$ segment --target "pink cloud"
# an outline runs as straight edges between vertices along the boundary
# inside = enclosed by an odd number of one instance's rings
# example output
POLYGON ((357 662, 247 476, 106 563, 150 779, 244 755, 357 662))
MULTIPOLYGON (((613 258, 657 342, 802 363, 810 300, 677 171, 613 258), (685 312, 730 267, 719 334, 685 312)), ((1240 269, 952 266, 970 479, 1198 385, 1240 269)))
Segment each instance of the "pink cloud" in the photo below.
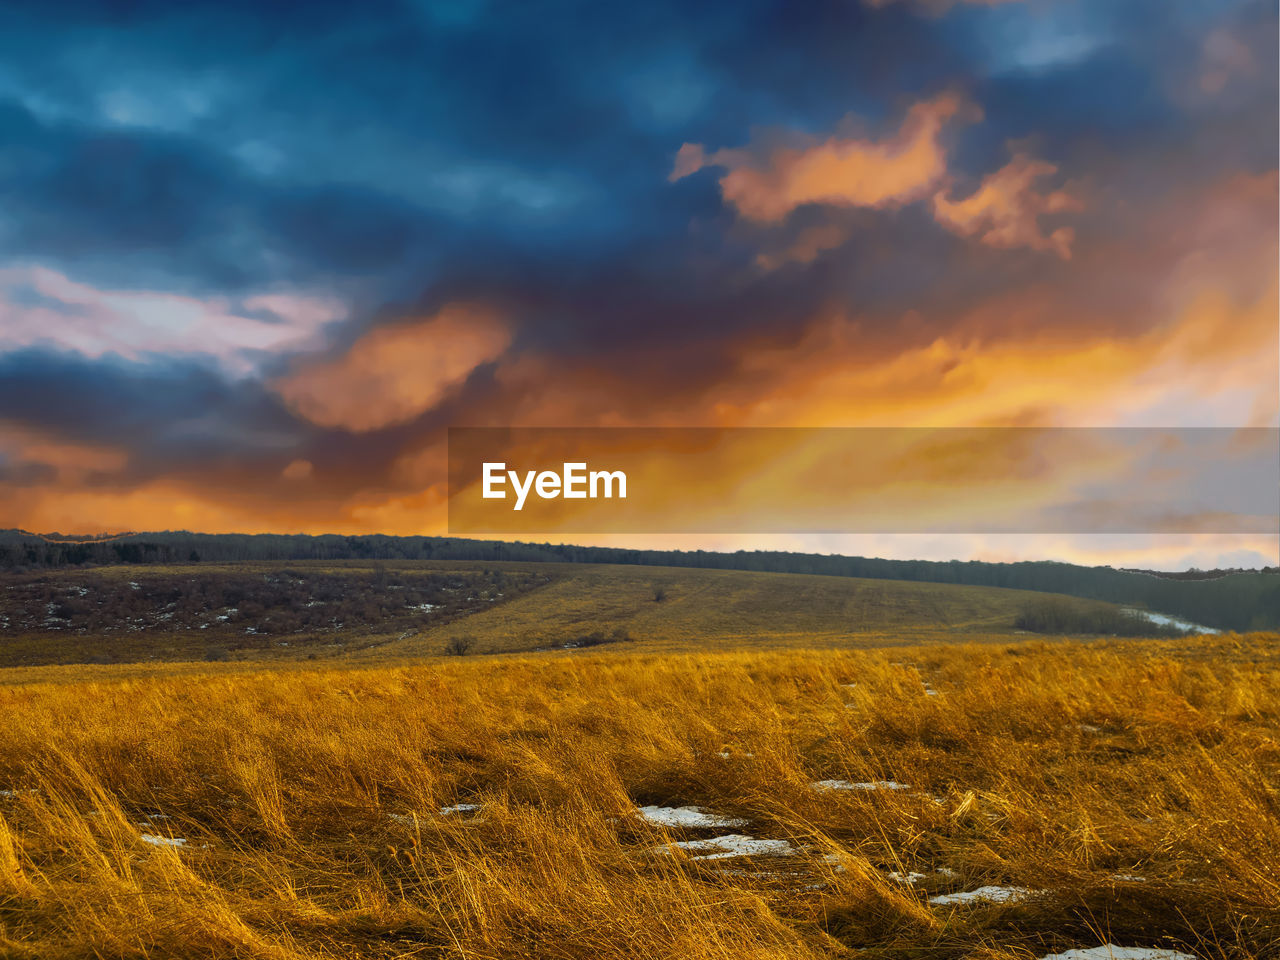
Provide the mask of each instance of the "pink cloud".
POLYGON ((240 376, 252 372, 262 354, 322 347, 321 329, 346 313, 342 305, 330 299, 280 293, 266 294, 239 301, 223 298, 202 299, 149 290, 105 290, 74 281, 62 273, 39 266, 19 266, 0 270, 0 351, 46 345, 96 358, 111 352, 133 360, 149 354, 214 356, 227 370, 240 376))

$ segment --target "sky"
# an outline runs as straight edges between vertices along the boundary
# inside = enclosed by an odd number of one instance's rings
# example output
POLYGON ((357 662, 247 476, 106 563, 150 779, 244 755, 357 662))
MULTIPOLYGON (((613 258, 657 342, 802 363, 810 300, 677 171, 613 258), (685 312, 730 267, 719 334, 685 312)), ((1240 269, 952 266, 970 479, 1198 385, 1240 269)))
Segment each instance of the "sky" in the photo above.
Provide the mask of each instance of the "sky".
MULTIPOLYGON (((0 525, 60 533, 161 530, 443 534, 448 426, 1003 426, 1276 427, 1280 385, 1277 336, 1277 16, 1271 0, 864 0, 602 3, 395 2, 10 2, 0 12, 0 525)), ((1163 567, 1276 564, 1275 536, 1191 534, 1124 535, 563 537, 537 539, 705 548, 771 547, 898 556, 1056 559, 1163 567)))

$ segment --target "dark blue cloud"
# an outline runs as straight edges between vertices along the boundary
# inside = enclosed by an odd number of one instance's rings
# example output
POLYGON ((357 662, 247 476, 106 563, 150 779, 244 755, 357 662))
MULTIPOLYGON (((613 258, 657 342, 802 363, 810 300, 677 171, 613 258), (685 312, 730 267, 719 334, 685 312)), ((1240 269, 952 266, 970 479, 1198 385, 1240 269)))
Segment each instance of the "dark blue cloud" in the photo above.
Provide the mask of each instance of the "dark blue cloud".
MULTIPOLYGON (((660 343, 695 377, 713 380, 732 362, 727 350, 744 335, 789 339, 824 304, 866 317, 869 338, 895 336, 897 319, 913 309, 937 324, 1018 283, 1062 288, 1064 298, 1086 296, 1060 260, 1032 251, 992 251, 939 229, 921 205, 893 211, 798 210, 771 241, 781 242, 808 224, 838 223, 849 239, 810 263, 763 273, 753 263, 763 240, 724 206, 712 172, 668 184, 674 153, 685 141, 741 147, 763 126, 827 137, 852 113, 872 131, 893 131, 912 101, 956 89, 983 107, 985 120, 955 132, 951 167, 966 187, 1009 160, 1009 141, 1028 140, 1068 178, 1088 177, 1104 208, 1079 218, 1079 236, 1116 236, 1173 196, 1236 170, 1255 172, 1275 166, 1275 5, 1154 0, 959 5, 935 18, 906 1, 877 9, 844 2, 457 3, 86 2, 51 4, 8 2, 0 12, 0 260, 45 263, 102 288, 145 288, 230 297, 277 288, 338 293, 356 308, 347 343, 368 325, 466 298, 504 303, 519 320, 517 348, 535 346, 570 360, 598 356, 609 370, 630 349, 660 343), (1206 36, 1220 26, 1263 39, 1256 75, 1228 98, 1207 106, 1190 96, 1206 36)), ((138 445, 140 461, 209 464, 280 447, 388 460, 431 422, 383 439, 334 437, 297 423, 261 385, 229 382, 214 370, 159 358, 138 365, 31 352, 0 357, 0 416, 83 440, 138 445)), ((491 388, 482 371, 466 396, 491 388)))

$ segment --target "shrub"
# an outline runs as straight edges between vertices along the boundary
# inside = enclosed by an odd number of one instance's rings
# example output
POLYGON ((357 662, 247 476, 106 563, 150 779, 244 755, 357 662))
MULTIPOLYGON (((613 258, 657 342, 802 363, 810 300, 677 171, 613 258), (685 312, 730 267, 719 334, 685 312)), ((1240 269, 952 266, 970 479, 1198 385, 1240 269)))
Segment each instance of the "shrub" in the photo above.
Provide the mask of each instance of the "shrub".
POLYGON ((452 656, 463 656, 468 654, 474 645, 474 638, 469 636, 454 636, 447 641, 445 647, 445 654, 452 656))
POLYGON ((1109 605, 1084 603, 1064 598, 1038 601, 1025 608, 1016 618, 1014 624, 1015 628, 1038 633, 1061 634, 1097 634, 1127 636, 1178 636, 1186 632, 1170 626, 1164 626, 1145 620, 1132 613, 1109 605))

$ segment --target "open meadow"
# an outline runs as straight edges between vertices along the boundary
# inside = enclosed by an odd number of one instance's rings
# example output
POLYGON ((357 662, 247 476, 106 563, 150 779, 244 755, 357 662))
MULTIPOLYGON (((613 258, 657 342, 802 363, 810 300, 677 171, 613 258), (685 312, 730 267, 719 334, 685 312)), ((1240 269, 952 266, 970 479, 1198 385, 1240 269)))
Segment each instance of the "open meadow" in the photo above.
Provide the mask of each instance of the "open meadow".
MULTIPOLYGON (((820 575, 602 564, 447 561, 294 561, 111 566, 31 572, 6 576, 0 595, 0 667, 66 663, 132 663, 153 661, 338 659, 437 656, 463 643, 470 654, 486 654, 640 643, 649 651, 757 647, 875 647, 906 642, 1013 639, 1018 616, 1048 601, 1076 611, 1116 611, 1115 606, 1055 595, 1003 588, 820 575)), ((1129 617, 1123 629, 1137 630, 1145 624, 1129 617)))
POLYGON ((430 658, 23 667, 0 674, 0 958, 267 958, 793 958, 1038 958, 1103 944, 1162 948, 1206 960, 1262 960, 1280 955, 1280 659, 1274 634, 1168 640, 1006 641, 856 649, 690 645, 684 653, 643 642, 549 652, 430 658))

